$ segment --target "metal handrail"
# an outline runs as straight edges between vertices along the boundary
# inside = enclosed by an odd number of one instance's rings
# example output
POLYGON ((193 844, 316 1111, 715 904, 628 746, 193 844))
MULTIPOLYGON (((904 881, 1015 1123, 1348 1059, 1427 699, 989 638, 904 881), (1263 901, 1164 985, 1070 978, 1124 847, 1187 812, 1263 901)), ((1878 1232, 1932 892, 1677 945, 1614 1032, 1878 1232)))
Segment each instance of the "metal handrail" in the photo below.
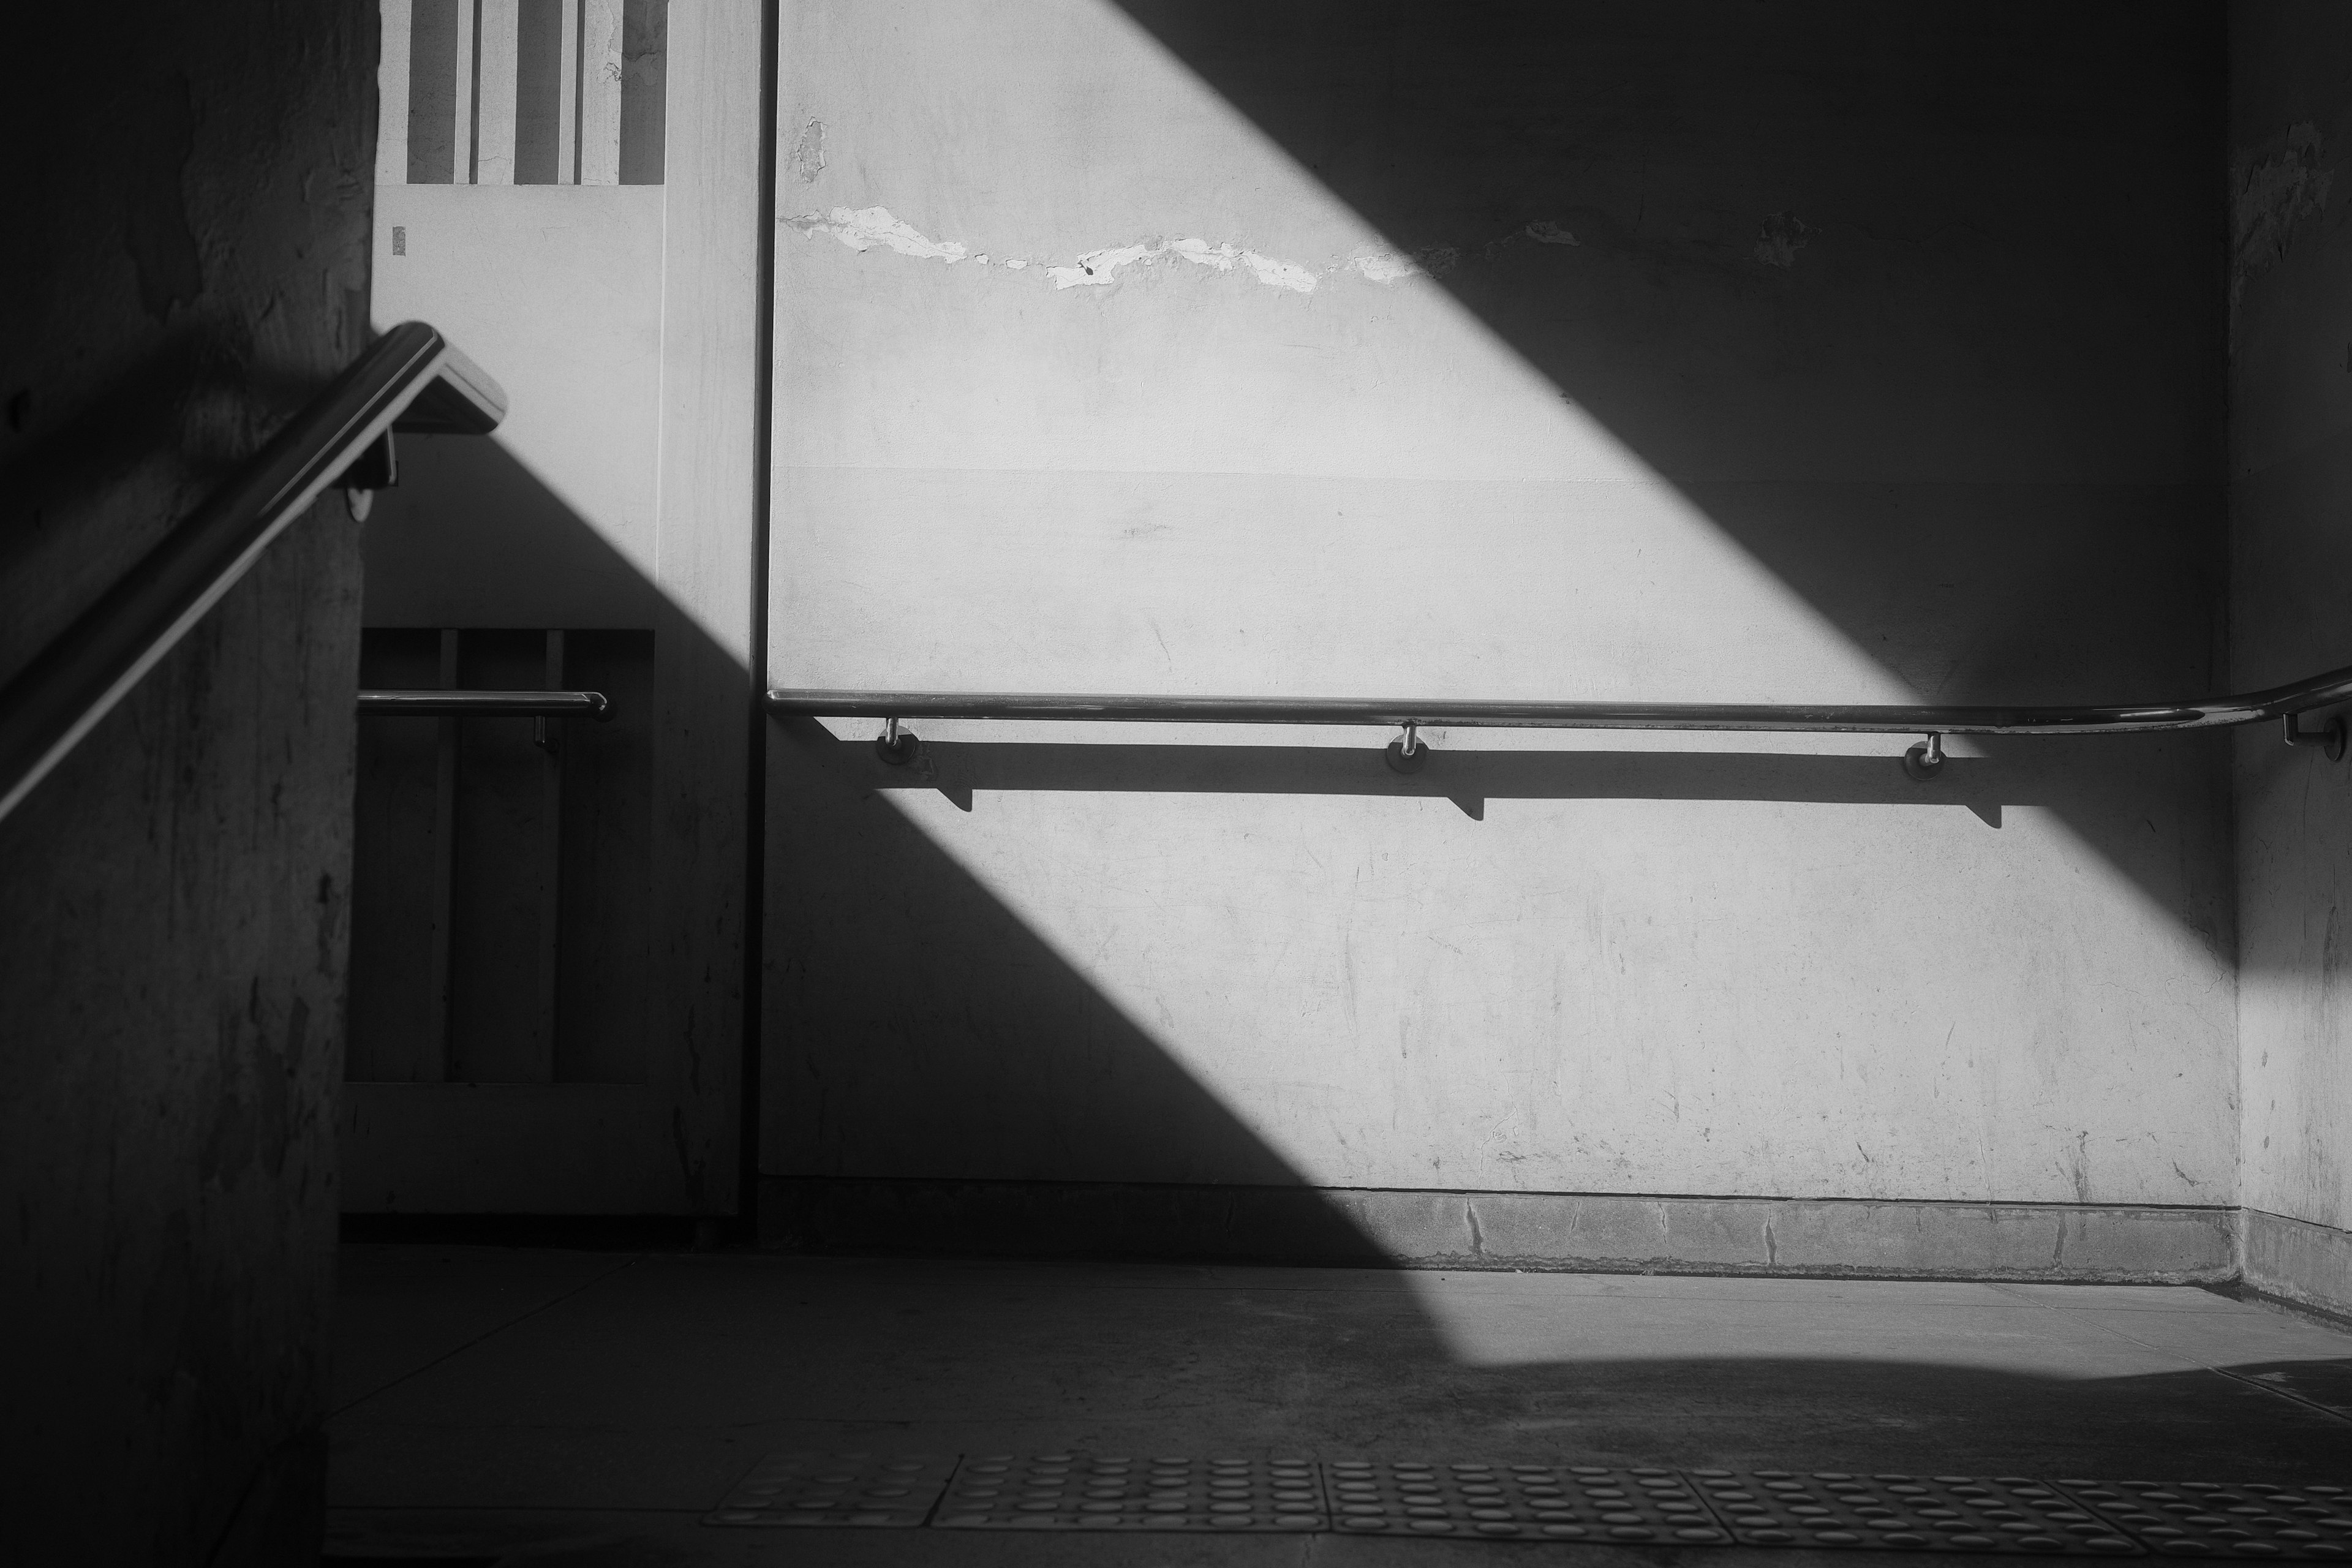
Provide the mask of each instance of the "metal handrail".
POLYGON ((1426 700, 1300 700, 1278 698, 926 692, 775 689, 765 694, 769 711, 789 717, 881 719, 888 725, 877 744, 887 761, 912 760, 911 738, 898 727, 904 719, 1399 726, 1405 735, 1389 748, 1394 763, 1427 749, 1416 731, 1424 727, 1916 734, 1925 737, 1905 761, 1916 776, 1929 777, 1941 766, 1943 735, 2074 735, 2140 733, 2214 729, 2283 719, 2286 742, 2321 742, 2332 758, 2343 753, 2345 731, 2341 717, 2319 731, 2303 731, 2298 714, 2352 700, 2352 667, 2258 691, 2181 703, 2089 706, 1968 706, 1869 704, 1735 704, 1426 700))
POLYGON ((1729 704, 1428 700, 1303 700, 1276 698, 772 689, 765 700, 773 713, 810 717, 1402 726, 1406 723, 1467 727, 1944 734, 2125 733, 2231 727, 2352 700, 2352 667, 2257 692, 2180 703, 2070 707, 1840 704, 1729 704))
POLYGON ((413 321, 392 329, 315 398, 204 503, 0 689, 0 818, 5 818, 232 587, 278 534, 392 430, 487 435, 507 412, 499 386, 431 326, 413 321))
POLYGON ((362 718, 512 718, 588 717, 603 723, 614 717, 611 703, 604 693, 589 690, 482 690, 445 689, 415 690, 361 690, 357 696, 357 712, 362 718))

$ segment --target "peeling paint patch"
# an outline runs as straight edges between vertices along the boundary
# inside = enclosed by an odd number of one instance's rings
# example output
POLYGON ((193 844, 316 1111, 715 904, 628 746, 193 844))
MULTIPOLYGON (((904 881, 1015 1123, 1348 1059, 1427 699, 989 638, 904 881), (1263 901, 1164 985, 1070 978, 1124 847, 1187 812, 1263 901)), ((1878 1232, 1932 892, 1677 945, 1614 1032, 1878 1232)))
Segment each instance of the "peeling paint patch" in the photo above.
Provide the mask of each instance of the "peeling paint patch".
POLYGON ((1046 269, 1056 289, 1110 284, 1120 268, 1178 258, 1218 271, 1246 270, 1261 284, 1312 294, 1318 283, 1312 269, 1226 243, 1214 246, 1195 237, 1150 244, 1139 243, 1087 253, 1074 266, 1050 266, 1046 269))
POLYGON ((1046 270, 1057 289, 1076 286, 1101 286, 1112 282, 1119 269, 1165 251, 1165 247, 1157 247, 1137 244, 1123 247, 1104 248, 1081 255, 1074 264, 1067 266, 1049 266, 1046 270))
MULTIPOLYGON (((1435 246, 1411 252, 1363 251, 1320 268, 1225 242, 1214 244, 1197 237, 1145 240, 1088 251, 1066 265, 1040 258, 973 253, 961 241, 933 238, 879 205, 863 208, 835 207, 779 220, 806 236, 827 235, 860 253, 879 246, 904 256, 1016 271, 1040 267, 1057 289, 1109 286, 1129 268, 1185 262, 1214 272, 1244 272, 1260 285, 1302 294, 1314 294, 1324 279, 1351 270, 1370 282, 1387 284, 1420 277, 1441 276, 1461 264, 1464 253, 1454 246, 1435 246)), ((1540 222, 1528 226, 1526 233, 1546 244, 1575 246, 1581 242, 1559 224, 1540 222)))
POLYGON ((1348 265, 1367 279, 1374 282, 1386 283, 1420 274, 1423 270, 1411 257, 1395 253, 1377 253, 1352 258, 1348 265))
POLYGON ((821 120, 812 118, 804 123, 787 161, 795 177, 804 184, 814 183, 825 166, 824 147, 825 127, 821 120))
POLYGON ((1252 250, 1241 249, 1229 243, 1213 247, 1202 239, 1189 238, 1169 242, 1167 249, 1187 260, 1222 271, 1230 270, 1238 265, 1250 272, 1260 284, 1288 289, 1302 293, 1311 293, 1317 286, 1316 274, 1303 266, 1273 258, 1252 250))
POLYGON ((1804 245, 1809 226, 1792 214, 1783 212, 1769 215, 1762 220, 1753 255, 1759 262, 1785 268, 1792 268, 1798 252, 1804 245))
POLYGON ((899 254, 924 259, 939 259, 952 264, 964 258, 968 248, 959 242, 932 240, 878 205, 862 209, 833 208, 824 214, 811 213, 785 220, 787 225, 808 235, 829 234, 849 247, 862 252, 880 244, 899 254))
POLYGON ((2315 124, 2305 121, 2289 128, 2282 150, 2273 156, 2249 161, 2239 176, 2232 205, 2232 266, 2231 301, 2234 309, 2248 279, 2284 260, 2301 220, 2321 216, 2330 194, 2332 172, 2319 166, 2326 154, 2325 142, 2315 124))

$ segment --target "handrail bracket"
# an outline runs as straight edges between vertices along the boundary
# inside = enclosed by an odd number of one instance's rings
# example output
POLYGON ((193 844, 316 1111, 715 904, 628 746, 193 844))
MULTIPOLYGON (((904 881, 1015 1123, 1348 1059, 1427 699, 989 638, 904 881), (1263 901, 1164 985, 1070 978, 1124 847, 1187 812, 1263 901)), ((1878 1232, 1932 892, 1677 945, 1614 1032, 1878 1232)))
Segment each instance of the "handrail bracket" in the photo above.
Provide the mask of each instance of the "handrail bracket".
POLYGON ((1924 740, 1908 748, 1901 761, 1906 774, 1916 782, 1928 782, 1937 777, 1942 770, 1947 759, 1943 747, 1943 737, 1940 732, 1929 731, 1924 740))
POLYGON ((2288 712, 2283 716, 2283 742, 2290 747, 2317 743, 2328 761, 2342 761, 2347 750, 2347 721, 2342 714, 2332 715, 2325 724, 2315 731, 2302 728, 2300 712, 2288 712))
POLYGON ((1419 721, 1409 719, 1403 721, 1402 737, 1387 745, 1384 760, 1391 770, 1402 774, 1417 773, 1426 763, 1432 747, 1418 736, 1419 721))
POLYGON ((900 718, 889 715, 886 720, 884 731, 875 739, 874 747, 878 759, 887 765, 897 767, 908 765, 915 761, 919 748, 919 740, 912 731, 902 729, 900 718))

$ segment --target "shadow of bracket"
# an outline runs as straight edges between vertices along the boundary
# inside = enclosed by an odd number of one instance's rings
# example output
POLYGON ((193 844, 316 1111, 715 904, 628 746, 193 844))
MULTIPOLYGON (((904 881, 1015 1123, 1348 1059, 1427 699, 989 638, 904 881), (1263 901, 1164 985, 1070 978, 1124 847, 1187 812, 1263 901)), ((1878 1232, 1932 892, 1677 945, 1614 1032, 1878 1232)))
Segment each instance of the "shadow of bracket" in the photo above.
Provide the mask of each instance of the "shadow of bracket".
POLYGON ((2022 770, 1988 758, 1953 758, 1932 782, 1907 778, 1896 757, 1666 752, 1488 752, 1436 749, 1422 772, 1401 775, 1382 766, 1378 749, 1197 744, 939 742, 926 740, 911 766, 884 766, 864 741, 838 741, 836 765, 871 789, 935 789, 968 813, 978 791, 1276 795, 1446 799, 1474 821, 1484 821, 1488 800, 1625 799, 1763 802, 1961 807, 1998 830, 2005 795, 2015 805, 2022 770))

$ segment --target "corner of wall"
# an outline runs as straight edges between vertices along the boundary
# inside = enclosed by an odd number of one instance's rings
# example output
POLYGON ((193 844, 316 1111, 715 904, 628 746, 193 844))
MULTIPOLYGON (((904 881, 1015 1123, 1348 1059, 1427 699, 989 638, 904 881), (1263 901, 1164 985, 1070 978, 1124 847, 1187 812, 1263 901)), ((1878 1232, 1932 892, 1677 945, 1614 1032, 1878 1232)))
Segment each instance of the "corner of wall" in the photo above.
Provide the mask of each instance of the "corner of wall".
MULTIPOLYGON (((2352 490, 2352 242, 2337 221, 2344 149, 2352 146, 2352 97, 2337 64, 2352 47, 2352 12, 2315 0, 2229 7, 2226 206, 2229 320, 2227 348, 2229 658, 2234 688, 2255 689, 2352 663, 2352 628, 2336 587, 2352 569, 2352 545, 2339 521, 2352 490)), ((2352 1116, 2352 1068, 2340 1046, 2352 993, 2343 868, 2352 852, 2352 768, 2265 732, 2241 732, 2232 755, 2237 894, 2238 1272, 2249 1289, 2315 1310, 2352 1314, 2352 1173, 2336 1149, 2352 1116)))

